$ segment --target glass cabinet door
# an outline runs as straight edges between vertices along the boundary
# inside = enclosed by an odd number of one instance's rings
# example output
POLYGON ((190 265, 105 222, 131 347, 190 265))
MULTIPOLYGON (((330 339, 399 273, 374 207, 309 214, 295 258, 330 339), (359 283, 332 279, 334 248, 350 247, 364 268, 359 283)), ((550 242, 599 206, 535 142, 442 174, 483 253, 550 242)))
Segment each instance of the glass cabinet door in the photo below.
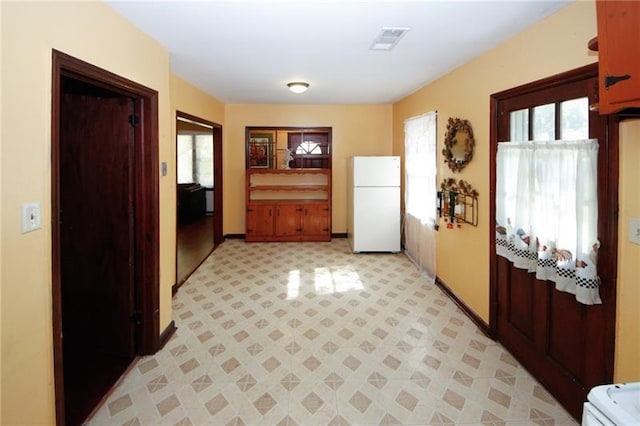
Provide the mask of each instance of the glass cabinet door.
POLYGON ((313 127, 309 128, 295 127, 246 127, 245 133, 246 139, 246 168, 285 169, 316 168, 331 169, 331 147, 332 131, 331 127, 313 127))
POLYGON ((275 162, 276 154, 276 132, 273 130, 263 130, 248 130, 247 147, 247 168, 276 168, 275 162))

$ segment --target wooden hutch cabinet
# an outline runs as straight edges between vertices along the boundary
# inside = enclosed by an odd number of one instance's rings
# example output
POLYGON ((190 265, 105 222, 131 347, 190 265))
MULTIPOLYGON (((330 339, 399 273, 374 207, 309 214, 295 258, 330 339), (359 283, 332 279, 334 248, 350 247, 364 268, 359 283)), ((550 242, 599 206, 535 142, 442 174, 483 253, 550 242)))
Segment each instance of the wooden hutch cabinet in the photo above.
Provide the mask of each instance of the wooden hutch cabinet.
POLYGON ((245 238, 247 242, 262 241, 331 241, 331 169, 273 169, 251 168, 246 171, 246 231, 245 238))
POLYGON ((246 199, 245 238, 246 242, 269 241, 331 241, 331 195, 332 191, 331 170, 331 141, 332 131, 330 127, 301 128, 297 127, 246 127, 246 199))
POLYGON ((246 127, 246 219, 245 238, 246 242, 267 241, 331 241, 331 127, 300 128, 294 127, 246 127))
POLYGON ((599 52, 599 113, 604 114, 613 113, 629 107, 640 107, 640 1, 620 1, 596 0, 598 34, 597 39, 590 43, 590 47, 599 52))

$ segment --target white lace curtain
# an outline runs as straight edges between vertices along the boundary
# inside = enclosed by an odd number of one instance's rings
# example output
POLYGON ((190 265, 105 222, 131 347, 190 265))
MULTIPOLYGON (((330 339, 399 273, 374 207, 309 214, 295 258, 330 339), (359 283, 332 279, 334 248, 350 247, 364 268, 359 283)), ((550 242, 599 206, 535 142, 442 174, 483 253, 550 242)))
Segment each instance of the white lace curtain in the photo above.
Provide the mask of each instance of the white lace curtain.
POLYGON ((554 281, 557 289, 574 294, 577 301, 589 305, 601 303, 597 270, 597 253, 599 246, 597 238, 597 140, 560 141, 508 142, 498 143, 496 194, 496 253, 511 261, 515 267, 535 272, 538 279, 554 281))
POLYGON ((405 120, 405 199, 404 232, 404 245, 406 254, 434 282, 436 273, 436 253, 434 224, 436 215, 436 112, 432 112, 405 120))

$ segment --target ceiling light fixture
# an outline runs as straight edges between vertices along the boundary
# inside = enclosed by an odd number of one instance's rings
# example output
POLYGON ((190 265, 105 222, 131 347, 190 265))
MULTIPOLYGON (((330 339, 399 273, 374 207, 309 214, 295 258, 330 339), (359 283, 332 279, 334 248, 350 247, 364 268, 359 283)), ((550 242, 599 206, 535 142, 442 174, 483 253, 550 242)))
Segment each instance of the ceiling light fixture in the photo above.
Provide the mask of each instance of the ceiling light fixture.
POLYGON ((296 94, 300 94, 304 92, 309 88, 309 84, 305 82, 291 82, 287 84, 287 86, 290 91, 296 94))

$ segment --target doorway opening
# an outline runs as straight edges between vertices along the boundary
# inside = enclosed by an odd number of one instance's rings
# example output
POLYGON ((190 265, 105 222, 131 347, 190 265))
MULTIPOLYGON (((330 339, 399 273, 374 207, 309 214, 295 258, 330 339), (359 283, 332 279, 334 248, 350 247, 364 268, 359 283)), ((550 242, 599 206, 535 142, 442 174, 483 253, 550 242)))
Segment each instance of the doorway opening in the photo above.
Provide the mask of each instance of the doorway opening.
POLYGON ((55 50, 52 59, 52 277, 54 368, 57 425, 73 425, 82 423, 138 355, 155 353, 159 346, 159 258, 158 141, 157 92, 55 50))
POLYGON ((222 126, 218 124, 178 111, 176 118, 176 180, 177 184, 176 263, 176 283, 174 293, 204 261, 222 241, 222 214, 223 210, 222 183, 222 126))

